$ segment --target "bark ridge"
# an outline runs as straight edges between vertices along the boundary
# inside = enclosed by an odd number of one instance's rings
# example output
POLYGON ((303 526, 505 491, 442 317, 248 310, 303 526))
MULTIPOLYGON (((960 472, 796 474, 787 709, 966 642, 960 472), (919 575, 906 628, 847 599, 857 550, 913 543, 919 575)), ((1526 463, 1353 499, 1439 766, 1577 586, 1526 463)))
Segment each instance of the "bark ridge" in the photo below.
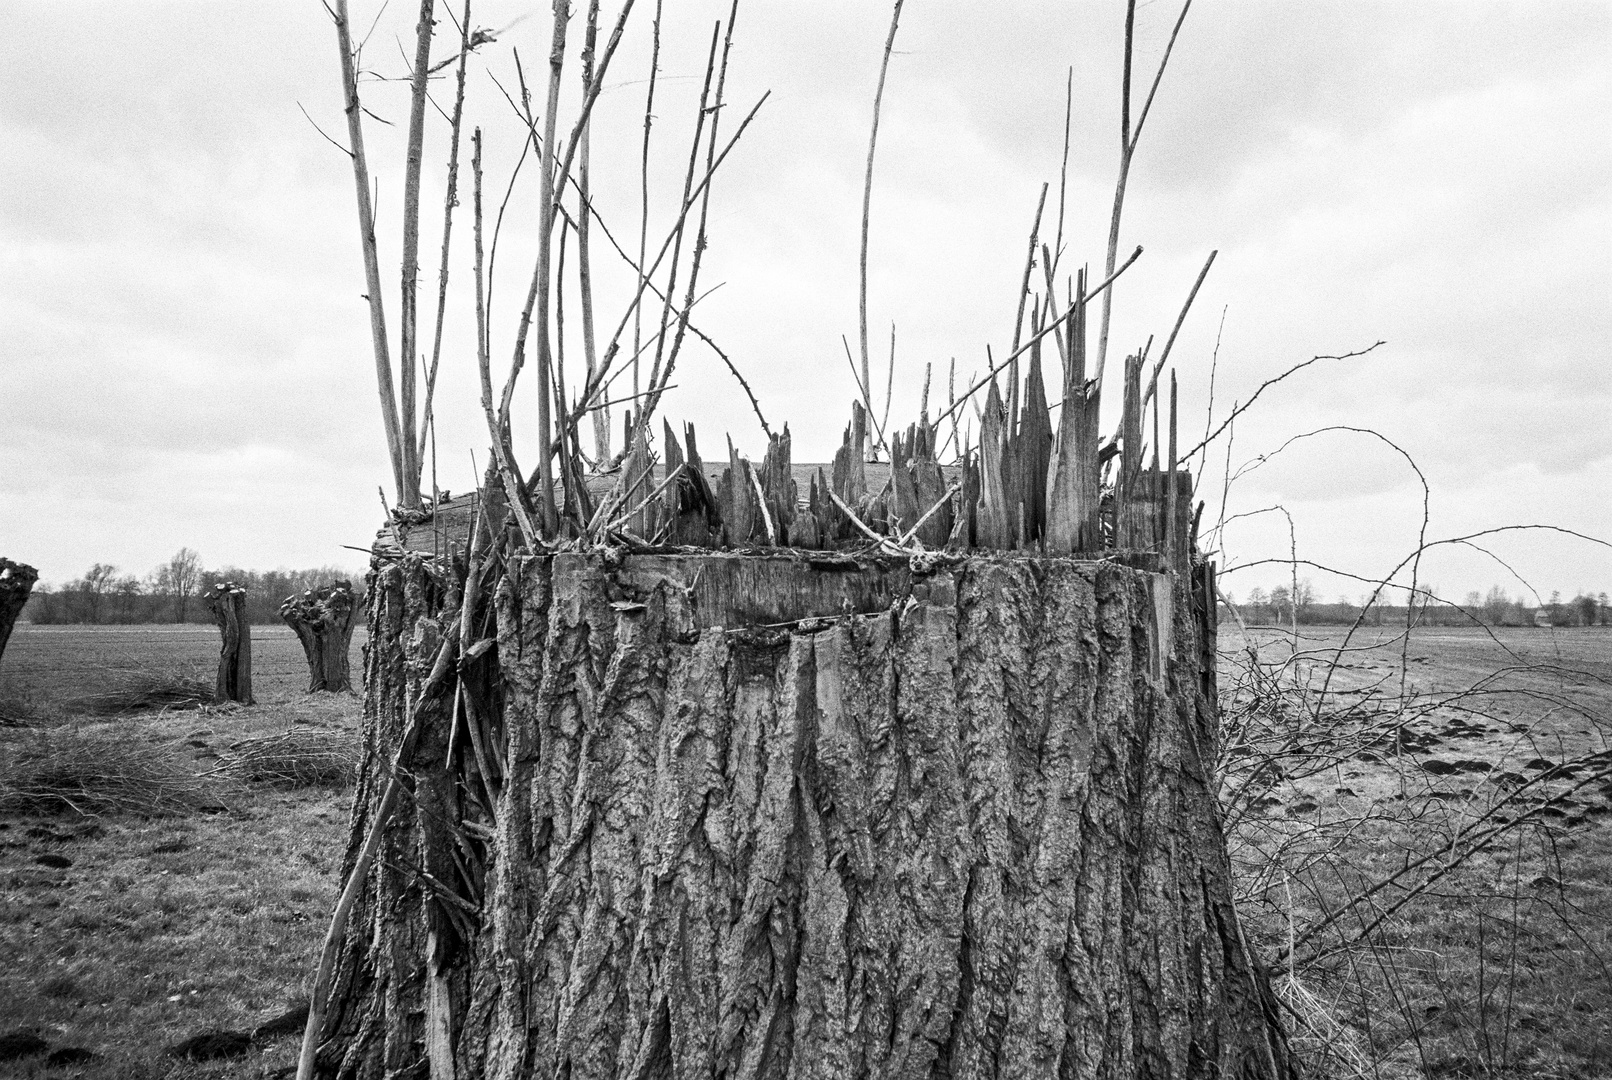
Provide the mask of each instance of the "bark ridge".
MULTIPOLYGON (((702 579, 736 573, 743 557, 562 555, 517 558, 506 569, 486 629, 491 643, 462 668, 466 694, 438 693, 419 704, 441 720, 421 730, 409 807, 395 818, 348 937, 319 1059, 327 1074, 593 1078, 1090 1077, 1289 1076, 1288 1056, 1265 976, 1240 936, 1210 778, 1215 720, 1202 584, 1109 561, 1012 557, 868 561, 844 573, 884 587, 842 587, 845 608, 767 627, 763 598, 702 579)), ((445 633, 434 612, 457 609, 453 587, 412 554, 372 578, 368 761, 355 806, 352 851, 360 844, 409 700, 445 633)))

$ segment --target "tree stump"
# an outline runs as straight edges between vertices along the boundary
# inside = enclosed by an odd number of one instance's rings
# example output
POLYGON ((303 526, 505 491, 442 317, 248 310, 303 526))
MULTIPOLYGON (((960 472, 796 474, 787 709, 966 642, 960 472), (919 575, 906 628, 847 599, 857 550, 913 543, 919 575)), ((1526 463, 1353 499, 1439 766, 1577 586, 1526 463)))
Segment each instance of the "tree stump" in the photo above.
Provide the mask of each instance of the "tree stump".
POLYGON ((310 671, 308 692, 351 691, 349 660, 350 642, 354 626, 354 602, 350 582, 338 581, 333 584, 288 597, 280 606, 280 615, 297 635, 304 649, 310 671))
POLYGON ((854 558, 828 553, 628 555, 610 552, 521 556, 466 585, 414 553, 376 563, 370 582, 365 751, 343 879, 349 878, 373 829, 378 847, 342 936, 328 1012, 314 1026, 320 1075, 545 1078, 1162 1077, 1290 1077, 1292 1066, 1266 978, 1240 933, 1211 776, 1216 734, 1212 568, 1158 573, 1159 559, 993 555, 854 558), (393 774, 410 788, 394 814, 376 814, 393 774), (484 582, 496 598, 456 617, 484 582))
POLYGON ((248 705, 254 704, 251 682, 251 649, 250 628, 245 611, 246 589, 235 582, 218 582, 201 595, 212 614, 221 634, 222 642, 215 688, 215 703, 236 702, 248 705))
POLYGON ((0 557, 0 658, 2 658, 16 620, 25 606, 38 577, 37 571, 31 566, 0 557))

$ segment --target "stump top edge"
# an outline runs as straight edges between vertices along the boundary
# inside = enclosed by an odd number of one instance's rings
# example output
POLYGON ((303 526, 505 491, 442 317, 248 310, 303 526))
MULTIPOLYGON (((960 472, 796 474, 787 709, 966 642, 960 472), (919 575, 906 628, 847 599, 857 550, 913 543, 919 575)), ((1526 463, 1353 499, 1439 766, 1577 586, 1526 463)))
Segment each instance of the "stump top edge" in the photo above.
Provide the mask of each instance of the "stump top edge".
MULTIPOLYGON (((965 553, 942 549, 899 555, 853 549, 839 550, 784 547, 740 548, 645 547, 640 548, 618 547, 577 548, 523 553, 520 558, 542 560, 565 559, 597 560, 614 565, 623 565, 673 562, 690 566, 698 562, 730 563, 734 562, 787 564, 828 573, 863 571, 901 571, 920 575, 981 564, 1041 565, 1070 564, 1093 566, 1108 564, 1159 574, 1167 569, 1163 556, 1158 552, 1109 549, 1098 553, 1050 554, 1017 550, 973 549, 965 553)), ((425 560, 446 562, 451 553, 398 549, 379 538, 370 553, 372 562, 393 562, 406 555, 425 560)))

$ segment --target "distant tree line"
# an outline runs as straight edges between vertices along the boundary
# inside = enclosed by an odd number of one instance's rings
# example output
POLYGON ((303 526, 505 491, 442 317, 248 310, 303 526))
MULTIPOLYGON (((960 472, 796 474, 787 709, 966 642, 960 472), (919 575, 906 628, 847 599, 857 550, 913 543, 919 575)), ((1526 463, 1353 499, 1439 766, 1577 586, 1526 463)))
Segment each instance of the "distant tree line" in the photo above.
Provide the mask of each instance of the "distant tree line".
POLYGON ((135 624, 210 623, 213 617, 198 597, 217 581, 233 581, 246 587, 246 615, 251 624, 278 624, 280 604, 289 596, 343 579, 352 582, 356 596, 363 596, 363 577, 337 567, 290 570, 257 571, 228 566, 212 569, 203 568, 198 553, 186 547, 142 577, 125 573, 112 564, 95 563, 83 576, 58 586, 37 583, 21 618, 36 624, 135 624))
MULTIPOLYGON (((1559 591, 1552 593, 1548 601, 1530 603, 1526 597, 1512 598, 1497 584, 1485 594, 1472 591, 1457 606, 1427 598, 1416 600, 1414 616, 1419 625, 1468 626, 1478 623, 1491 626, 1527 626, 1544 625, 1566 627, 1612 625, 1612 612, 1606 592, 1594 593, 1583 591, 1564 601, 1559 591)), ((1222 593, 1223 601, 1234 606, 1243 620, 1251 624, 1287 625, 1296 620, 1300 625, 1353 625, 1365 610, 1365 625, 1403 624, 1408 614, 1406 605, 1375 602, 1366 594, 1353 601, 1341 596, 1331 603, 1319 601, 1309 579, 1299 581, 1296 590, 1285 586, 1252 589, 1240 603, 1232 593, 1222 593)), ((1440 595, 1436 586, 1424 586, 1425 592, 1440 595)))

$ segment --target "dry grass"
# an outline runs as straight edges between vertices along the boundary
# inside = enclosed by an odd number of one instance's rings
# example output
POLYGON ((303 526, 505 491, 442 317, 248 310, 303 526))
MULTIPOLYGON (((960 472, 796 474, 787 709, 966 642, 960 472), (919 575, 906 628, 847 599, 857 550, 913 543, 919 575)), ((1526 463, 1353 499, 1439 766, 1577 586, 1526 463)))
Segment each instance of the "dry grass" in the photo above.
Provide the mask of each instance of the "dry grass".
POLYGON ((18 727, 29 726, 38 720, 41 714, 42 706, 38 693, 24 686, 8 685, 0 688, 0 727, 18 727))
POLYGON ((359 743, 348 733, 305 728, 293 728, 277 734, 242 740, 231 745, 222 755, 217 772, 243 780, 268 782, 291 788, 314 787, 347 788, 356 781, 361 756, 359 743))
POLYGON ((121 674, 115 686, 92 693, 68 699, 66 706, 72 712, 98 716, 116 716, 139 712, 196 709, 214 701, 214 684, 179 673, 145 670, 121 674))
POLYGON ((32 730, 0 729, 0 771, 31 746, 91 742, 99 760, 108 750, 157 762, 169 779, 227 802, 223 812, 148 816, 104 810, 87 822, 62 806, 57 818, 0 812, 0 1031, 35 1030, 56 1050, 84 1048, 97 1057, 58 1069, 47 1068, 44 1054, 0 1064, 0 1076, 255 1080, 294 1064, 297 1033, 259 1038, 245 1055, 211 1062, 177 1061, 166 1049, 206 1030, 252 1031, 302 997, 331 908, 346 829, 349 792, 334 786, 291 788, 243 781, 219 769, 230 753, 287 741, 288 731, 327 757, 345 743, 356 753, 359 701, 353 694, 305 695, 307 668, 295 638, 285 629, 254 627, 255 707, 223 706, 133 712, 102 723, 75 711, 74 698, 113 690, 128 673, 150 669, 205 678, 215 662, 219 635, 209 628, 19 628, 0 670, 0 700, 25 700, 32 730))
POLYGON ((1337 655, 1335 635, 1310 630, 1297 647, 1272 635, 1223 636, 1235 648, 1221 664, 1226 723, 1220 776, 1245 927, 1277 969, 1273 973, 1292 1034, 1310 1075, 1346 1077, 1602 1077, 1612 1074, 1612 698, 1606 677, 1611 633, 1545 634, 1526 630, 1498 643, 1473 632, 1337 655))
POLYGON ((216 785, 199 776, 166 742, 154 742, 115 724, 28 731, 10 742, 0 763, 0 815, 44 815, 68 812, 79 815, 126 814, 147 817, 167 816, 222 809, 216 785))

